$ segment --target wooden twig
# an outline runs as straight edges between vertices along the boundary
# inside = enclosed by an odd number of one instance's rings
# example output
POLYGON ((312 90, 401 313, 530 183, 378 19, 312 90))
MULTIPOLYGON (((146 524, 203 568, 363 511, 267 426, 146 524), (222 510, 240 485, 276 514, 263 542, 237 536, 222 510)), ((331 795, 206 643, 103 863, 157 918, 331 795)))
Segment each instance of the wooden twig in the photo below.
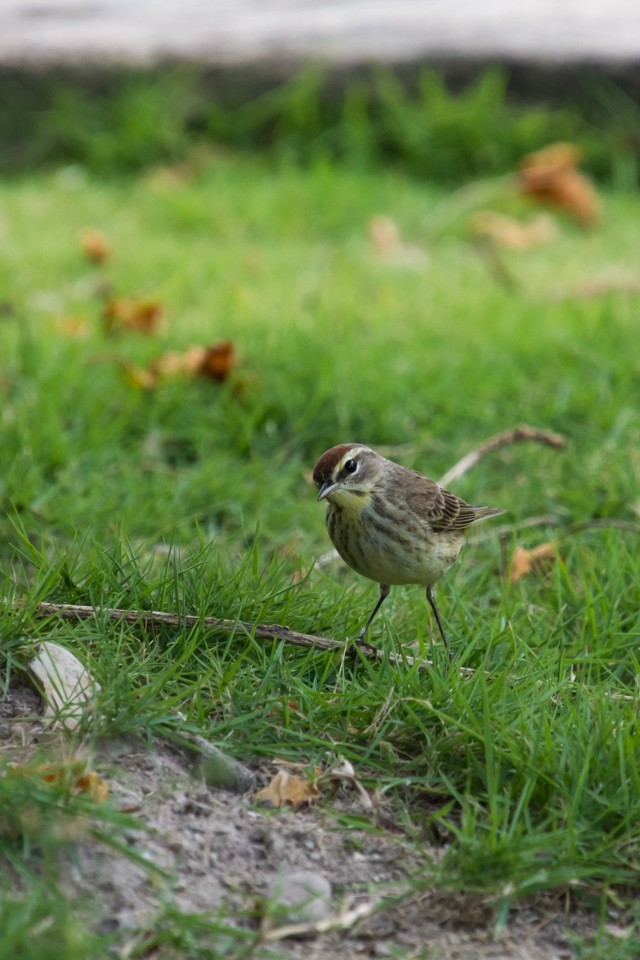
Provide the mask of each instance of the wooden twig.
MULTIPOLYGON (((254 624, 244 621, 158 611, 130 610, 115 608, 98 608, 87 605, 65 604, 42 602, 34 609, 34 616, 41 618, 53 616, 69 620, 105 619, 135 624, 141 624, 146 628, 155 625, 177 626, 190 628, 200 626, 206 629, 232 633, 240 630, 262 640, 277 640, 307 648, 315 648, 327 651, 352 649, 349 644, 326 637, 301 633, 280 625, 254 624)), ((392 665, 416 666, 420 670, 434 667, 433 660, 392 653, 387 654, 384 650, 368 645, 357 648, 363 657, 377 661, 388 659, 392 665)), ((462 675, 473 675, 476 670, 461 666, 459 670, 462 675)))
POLYGON ((348 930, 361 920, 368 918, 382 906, 383 897, 377 897, 369 900, 352 904, 347 902, 342 906, 338 913, 317 921, 302 922, 289 924, 277 927, 270 927, 268 923, 263 924, 260 940, 264 942, 273 942, 293 937, 310 936, 336 930, 348 930))
POLYGON ((148 610, 130 610, 115 608, 98 608, 87 605, 63 604, 41 602, 35 609, 35 615, 39 617, 56 616, 63 619, 82 620, 105 618, 114 621, 122 621, 133 624, 141 624, 147 627, 154 625, 180 626, 189 628, 201 626, 207 629, 230 633, 238 630, 253 634, 259 639, 272 640, 283 640, 292 644, 304 647, 315 647, 325 650, 337 649, 342 646, 340 642, 329 638, 301 633, 279 625, 261 625, 239 620, 224 619, 211 616, 202 617, 197 615, 148 610))
POLYGON ((594 529, 605 529, 609 528, 618 529, 640 534, 640 523, 618 518, 599 518, 588 521, 577 522, 568 526, 565 531, 561 532, 560 536, 565 537, 585 530, 594 529))
POLYGON ((565 448, 567 442, 565 437, 552 431, 539 429, 523 424, 495 435, 488 439, 478 447, 466 455, 447 471, 439 481, 440 485, 445 487, 459 479, 488 454, 508 445, 523 442, 535 442, 547 445, 557 450, 565 448))

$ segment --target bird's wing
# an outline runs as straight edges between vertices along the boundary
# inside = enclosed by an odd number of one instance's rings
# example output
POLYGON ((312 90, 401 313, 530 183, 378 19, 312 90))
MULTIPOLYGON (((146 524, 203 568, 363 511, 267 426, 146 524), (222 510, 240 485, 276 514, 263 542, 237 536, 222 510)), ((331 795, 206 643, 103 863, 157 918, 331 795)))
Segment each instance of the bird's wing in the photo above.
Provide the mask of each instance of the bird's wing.
POLYGON ((469 504, 456 495, 440 487, 433 481, 418 475, 421 481, 415 484, 416 488, 409 500, 408 505, 414 513, 425 518, 433 532, 440 533, 448 530, 457 531, 463 530, 479 518, 479 508, 469 504))

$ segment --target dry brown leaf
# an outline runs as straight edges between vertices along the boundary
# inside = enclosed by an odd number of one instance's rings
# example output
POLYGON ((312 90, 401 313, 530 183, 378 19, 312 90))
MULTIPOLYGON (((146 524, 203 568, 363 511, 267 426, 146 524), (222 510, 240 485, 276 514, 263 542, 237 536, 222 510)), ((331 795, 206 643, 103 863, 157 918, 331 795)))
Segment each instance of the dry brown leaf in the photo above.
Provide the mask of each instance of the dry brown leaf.
POLYGON ((212 345, 206 348, 203 358, 198 369, 199 376, 212 379, 217 382, 222 382, 227 379, 234 367, 236 362, 235 349, 233 344, 230 340, 225 340, 212 345))
POLYGON ((580 158, 580 149, 573 144, 557 143, 537 152, 525 156, 521 162, 518 176, 520 189, 527 196, 535 200, 564 210, 572 215, 584 226, 592 226, 597 223, 600 217, 600 204, 598 196, 591 180, 577 169, 580 158))
POLYGON ((531 572, 539 574, 547 572, 554 564, 558 557, 557 544, 550 542, 546 542, 531 550, 516 546, 512 559, 510 571, 510 582, 515 582, 531 572))
POLYGON ((175 351, 169 352, 157 358, 146 367, 138 367, 123 358, 115 356, 101 357, 100 359, 114 360, 122 367, 130 384, 135 387, 150 390, 156 388, 162 380, 180 376, 191 378, 200 377, 222 383, 229 375, 235 364, 235 350, 231 341, 222 341, 207 347, 194 345, 181 352, 175 351))
POLYGON ((540 214, 527 222, 520 221, 510 216, 489 210, 483 210, 476 213, 473 217, 471 223, 472 230, 475 235, 489 237, 502 247, 515 250, 528 250, 544 245, 556 237, 557 233, 557 225, 553 218, 545 214, 540 214))
POLYGON ((296 808, 303 805, 310 805, 320 797, 320 792, 316 784, 307 779, 294 775, 283 769, 276 774, 267 787, 257 792, 254 796, 254 800, 268 803, 275 807, 279 807, 287 805, 296 808))
POLYGON ((152 299, 138 298, 108 298, 103 309, 102 320, 104 329, 107 334, 111 335, 126 331, 131 331, 151 335, 157 333, 163 316, 163 307, 160 301, 152 299))
POLYGON ((235 364, 235 349, 231 341, 225 340, 207 347, 192 346, 183 352, 174 352, 166 354, 153 362, 149 368, 152 373, 161 376, 173 376, 179 374, 195 377, 199 376, 219 382, 223 382, 229 375, 235 364))
POLYGON ((111 246, 105 235, 99 230, 95 228, 86 228, 81 232, 80 241, 82 250, 86 258, 92 262, 98 264, 105 262, 111 255, 111 246))
POLYGON ((319 777, 319 782, 333 784, 336 790, 342 782, 348 782, 357 792, 359 796, 361 804, 365 809, 369 810, 373 809, 373 803, 371 798, 368 793, 357 778, 352 764, 347 760, 343 758, 337 765, 319 777))

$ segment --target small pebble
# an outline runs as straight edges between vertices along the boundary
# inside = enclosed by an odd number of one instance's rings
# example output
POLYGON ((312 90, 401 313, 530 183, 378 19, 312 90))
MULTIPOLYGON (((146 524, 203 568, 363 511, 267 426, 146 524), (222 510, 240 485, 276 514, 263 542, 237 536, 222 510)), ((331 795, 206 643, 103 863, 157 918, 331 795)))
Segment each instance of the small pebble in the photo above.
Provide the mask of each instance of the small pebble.
POLYGON ((331 911, 331 883, 322 874, 306 870, 290 870, 284 865, 270 886, 267 896, 270 906, 270 917, 274 925, 313 923, 327 918, 331 911))

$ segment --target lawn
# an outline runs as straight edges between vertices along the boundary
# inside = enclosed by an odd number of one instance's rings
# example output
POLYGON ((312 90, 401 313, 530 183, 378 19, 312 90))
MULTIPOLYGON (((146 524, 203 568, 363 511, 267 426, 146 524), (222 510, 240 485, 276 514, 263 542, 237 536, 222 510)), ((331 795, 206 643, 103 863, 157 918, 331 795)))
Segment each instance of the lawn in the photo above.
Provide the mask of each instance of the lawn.
MULTIPOLYGON (((0 184, 0 555, 5 603, 0 623, 4 684, 19 676, 36 639, 51 638, 74 650, 103 688, 96 710, 86 722, 85 743, 123 735, 168 736, 183 724, 249 765, 275 758, 321 767, 329 756, 347 758, 366 787, 384 797, 416 850, 438 839, 443 850, 424 867, 430 886, 487 894, 503 923, 512 904, 541 890, 567 892, 601 918, 596 944, 575 941, 576 956, 635 957, 640 823, 637 694, 640 587, 640 352, 638 348, 637 193, 607 193, 600 226, 586 231, 560 216, 557 237, 534 251, 501 251, 487 261, 470 234, 470 216, 480 202, 528 218, 535 212, 495 183, 456 195, 392 172, 362 173, 321 163, 306 170, 218 151, 129 179, 99 180, 73 166, 0 184), (341 640, 355 636, 377 595, 377 587, 325 558, 329 543, 310 474, 317 456, 334 443, 357 439, 436 479, 489 436, 522 423, 557 432, 568 440, 562 451, 535 444, 512 445, 486 457, 452 487, 469 502, 502 507, 509 513, 478 528, 437 594, 456 658, 447 664, 420 588, 394 588, 369 638, 389 650, 433 661, 424 669, 260 640, 247 632, 165 628, 150 632, 97 617, 81 624, 33 615, 39 601, 199 614, 267 624, 341 640), (231 340, 237 361, 224 383, 182 372, 145 385, 139 372, 162 356, 231 340), (103 314, 108 297, 150 300, 161 321, 153 334, 106 330, 103 314), (511 582, 512 552, 552 541, 554 556, 546 567, 511 582), (393 220, 403 241, 377 250, 369 238, 369 221, 380 214, 393 220), (79 238, 88 226, 102 231, 112 250, 103 263, 90 263, 79 238)), ((72 908, 42 880, 60 869, 49 827, 28 831, 18 811, 31 800, 4 778, 3 850, 23 879, 24 911, 1 915, 7 934, 0 956, 42 957, 51 929, 73 960, 103 955, 107 942, 71 927, 72 908)), ((198 928, 178 957, 200 956, 198 928)), ((117 838, 121 814, 100 813, 117 838)))

